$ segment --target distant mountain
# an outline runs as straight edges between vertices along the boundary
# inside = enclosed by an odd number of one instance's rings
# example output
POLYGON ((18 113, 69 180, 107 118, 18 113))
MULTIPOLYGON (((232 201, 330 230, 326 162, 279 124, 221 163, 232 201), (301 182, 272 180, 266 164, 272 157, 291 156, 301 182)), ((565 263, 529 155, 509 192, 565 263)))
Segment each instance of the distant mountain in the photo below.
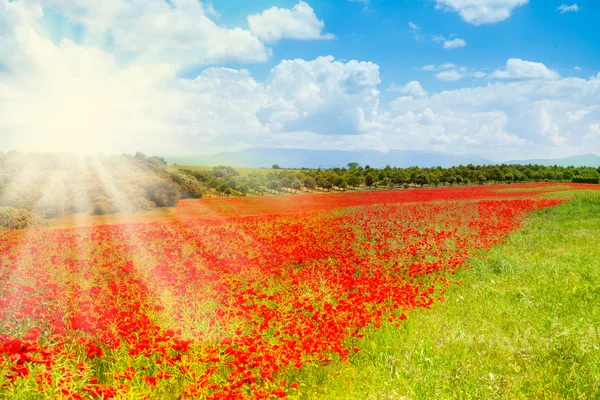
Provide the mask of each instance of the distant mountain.
POLYGON ((224 152, 212 155, 202 155, 182 157, 163 157, 170 163, 176 163, 182 165, 209 166, 226 165, 234 167, 246 167, 250 168, 271 167, 274 163, 283 168, 321 168, 344 167, 351 162, 356 162, 363 166, 368 165, 375 168, 382 168, 387 165, 399 167, 409 167, 413 166, 426 167, 449 167, 457 165, 481 164, 491 164, 492 162, 481 157, 468 155, 454 155, 434 152, 401 150, 391 150, 385 153, 373 150, 344 151, 340 150, 321 150, 278 148, 252 148, 235 152, 224 152))
POLYGON ((505 164, 517 164, 521 165, 534 164, 548 166, 567 166, 582 167, 580 166, 599 167, 600 165, 600 157, 596 155, 592 154, 585 154, 587 155, 574 156, 558 159, 543 159, 521 160, 506 161, 505 164))
MULTIPOLYGON (((402 150, 391 150, 387 152, 368 150, 345 151, 341 150, 319 150, 284 148, 251 148, 235 152, 223 152, 212 155, 180 156, 163 157, 170 163, 176 163, 182 165, 209 166, 226 165, 234 167, 261 168, 270 168, 273 164, 277 164, 284 168, 320 168, 345 167, 350 162, 356 162, 363 166, 368 165, 377 168, 382 168, 387 165, 399 167, 409 167, 413 166, 426 167, 447 167, 472 164, 477 165, 498 164, 481 157, 470 155, 455 155, 437 152, 402 150)), ((513 160, 504 162, 504 164, 518 164, 522 165, 533 164, 551 166, 585 166, 600 167, 600 157, 592 154, 556 159, 513 160)))

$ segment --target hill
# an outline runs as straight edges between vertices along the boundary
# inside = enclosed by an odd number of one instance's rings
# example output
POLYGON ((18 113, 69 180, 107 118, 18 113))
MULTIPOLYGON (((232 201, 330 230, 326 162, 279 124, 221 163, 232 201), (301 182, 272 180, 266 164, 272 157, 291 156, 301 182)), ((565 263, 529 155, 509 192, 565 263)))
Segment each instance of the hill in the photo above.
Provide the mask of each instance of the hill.
POLYGON ((572 156, 559 159, 542 159, 520 160, 516 160, 508 161, 504 164, 509 164, 528 165, 530 164, 535 165, 554 166, 554 165, 566 167, 569 166, 580 167, 584 166, 591 167, 600 167, 600 157, 596 155, 592 154, 587 154, 585 155, 572 156))
POLYGON ((440 166, 446 168, 454 166, 471 164, 478 165, 492 165, 496 164, 517 165, 538 165, 551 166, 600 167, 600 157, 593 154, 579 155, 556 159, 543 159, 513 160, 497 163, 481 157, 472 155, 457 155, 437 152, 402 150, 391 150, 387 152, 382 152, 374 150, 356 150, 352 151, 336 150, 322 150, 283 148, 251 148, 235 152, 223 152, 211 155, 176 156, 164 157, 169 163, 191 166, 208 166, 227 165, 236 168, 270 168, 273 164, 277 164, 284 168, 326 168, 344 167, 351 162, 356 162, 362 165, 368 165, 374 168, 382 168, 388 165, 403 168, 414 166, 424 168, 440 166))
POLYGON ((382 168, 387 165, 399 167, 433 167, 437 166, 448 167, 461 164, 491 164, 492 162, 481 157, 469 155, 456 155, 434 152, 402 150, 391 150, 387 152, 383 152, 372 150, 357 150, 353 151, 297 149, 287 148, 251 148, 235 152, 223 152, 212 155, 199 155, 184 157, 173 156, 164 158, 170 163, 175 163, 184 165, 207 166, 226 165, 234 167, 259 168, 264 167, 271 167, 274 163, 286 168, 327 168, 344 167, 351 162, 356 162, 362 165, 369 165, 374 168, 382 168))

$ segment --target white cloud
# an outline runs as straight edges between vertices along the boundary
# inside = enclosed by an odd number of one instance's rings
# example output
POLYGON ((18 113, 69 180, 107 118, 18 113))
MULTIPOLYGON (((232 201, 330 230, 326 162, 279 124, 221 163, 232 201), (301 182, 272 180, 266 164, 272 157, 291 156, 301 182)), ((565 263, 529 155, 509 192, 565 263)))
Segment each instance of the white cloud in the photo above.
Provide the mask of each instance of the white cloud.
POLYGON ((265 62, 270 54, 270 50, 266 48, 262 42, 249 31, 238 27, 231 29, 216 24, 210 17, 214 12, 211 6, 207 7, 197 0, 172 0, 168 2, 161 0, 112 0, 98 1, 76 0, 37 0, 44 6, 62 14, 74 23, 81 24, 92 31, 108 33, 118 48, 125 51, 135 53, 139 62, 148 62, 167 59, 169 62, 187 64, 191 63, 202 64, 212 63, 228 60, 243 62, 265 62))
POLYGON ((450 49, 463 47, 467 44, 465 40, 458 38, 450 39, 446 39, 444 36, 435 34, 435 35, 421 33, 421 30, 419 26, 412 22, 409 22, 408 25, 412 31, 414 35, 415 40, 420 41, 427 41, 437 43, 443 43, 443 48, 450 49))
POLYGON ((542 63, 526 61, 512 58, 507 61, 505 71, 497 70, 491 74, 491 78, 506 79, 544 79, 548 80, 559 79, 560 75, 556 72, 549 69, 542 63))
POLYGON ((368 62, 349 61, 345 63, 337 61, 329 56, 310 61, 300 59, 283 61, 271 71, 266 83, 266 90, 270 97, 270 104, 259 113, 260 120, 275 130, 294 131, 309 131, 325 134, 357 134, 368 129, 377 114, 378 101, 379 67, 375 64, 368 62))
POLYGON ((415 68, 418 70, 431 72, 436 71, 441 71, 443 72, 435 75, 439 80, 454 81, 459 80, 463 78, 468 76, 473 77, 479 79, 487 76, 485 73, 480 71, 470 72, 468 68, 463 66, 458 66, 452 63, 446 63, 438 65, 426 65, 420 68, 415 68))
POLYGON ((539 132, 541 136, 546 137, 549 142, 554 145, 561 145, 565 143, 566 139, 560 136, 560 129, 558 125, 554 123, 551 115, 546 109, 542 107, 539 112, 539 132))
POLYGON ((600 142, 600 122, 594 122, 596 123, 591 123, 588 127, 588 131, 586 137, 587 139, 592 141, 593 142, 600 142))
POLYGON ((327 40, 335 38, 332 34, 327 33, 323 33, 325 26, 324 22, 318 19, 314 11, 309 4, 301 1, 291 9, 272 7, 258 14, 248 16, 249 28, 253 35, 267 42, 274 42, 284 39, 323 39, 327 40))
POLYGON ((435 74, 435 77, 440 80, 453 82, 451 81, 457 81, 465 77, 465 75, 457 70, 453 69, 449 70, 448 70, 440 72, 435 74))
POLYGON ((420 135, 429 143, 432 136, 444 134, 449 137, 449 143, 442 148, 449 149, 460 149, 459 142, 471 149, 479 148, 481 153, 502 158, 512 158, 536 154, 543 154, 549 157, 589 152, 589 146, 597 146, 599 137, 593 137, 587 134, 600 119, 600 76, 586 80, 577 78, 563 78, 555 80, 532 80, 498 83, 486 86, 443 91, 421 99, 402 97, 394 102, 390 118, 395 124, 395 128, 417 142, 420 135), (415 121, 420 113, 428 109, 437 117, 427 123, 415 121))
MULTIPOLYGON (((600 75, 587 79, 558 77, 545 67, 507 63, 506 74, 520 79, 427 94, 417 80, 393 89, 401 95, 390 104, 380 104, 379 67, 369 62, 334 60, 332 56, 306 60, 284 60, 272 69, 264 81, 255 79, 246 69, 208 68, 193 79, 178 78, 176 63, 140 62, 121 64, 113 55, 92 46, 85 46, 65 40, 57 44, 44 37, 43 30, 37 25, 42 9, 34 5, 0 0, 0 62, 5 68, 0 74, 0 140, 4 149, 17 148, 25 150, 79 150, 117 152, 138 150, 158 154, 182 154, 211 152, 255 146, 293 146, 315 148, 404 148, 476 153, 495 159, 527 158, 541 154, 549 157, 587 152, 600 144, 600 75)), ((479 73, 462 66, 447 63, 422 68, 432 72, 476 77, 479 73)))
POLYGON ((581 10, 582 8, 581 6, 580 8, 576 2, 575 4, 568 6, 564 4, 563 4, 557 8, 557 11, 560 11, 561 15, 562 14, 569 12, 577 12, 581 10))
POLYGON ((579 109, 575 111, 570 111, 572 112, 567 111, 567 115, 570 121, 574 122, 578 122, 582 120, 593 112, 599 109, 600 109, 600 106, 594 106, 587 108, 583 109, 579 109))
POLYGON ((427 92, 424 90, 419 81, 412 81, 403 86, 398 86, 393 84, 386 90, 389 92, 396 92, 406 94, 415 97, 419 98, 427 96, 427 92))
POLYGON ((462 39, 458 38, 454 38, 456 39, 449 40, 445 40, 444 43, 443 47, 447 49, 450 49, 464 47, 466 46, 466 41, 462 39))
POLYGON ((576 71, 580 71, 583 69, 581 67, 577 66, 575 66, 574 69, 576 71))
POLYGON ((438 65, 437 69, 440 70, 452 69, 456 67, 456 65, 452 63, 446 63, 438 65))
POLYGON ((530 0, 436 0, 436 7, 441 10, 458 12, 463 20, 471 24, 478 25, 492 23, 496 23, 508 19, 511 15, 513 9, 527 4, 530 0))

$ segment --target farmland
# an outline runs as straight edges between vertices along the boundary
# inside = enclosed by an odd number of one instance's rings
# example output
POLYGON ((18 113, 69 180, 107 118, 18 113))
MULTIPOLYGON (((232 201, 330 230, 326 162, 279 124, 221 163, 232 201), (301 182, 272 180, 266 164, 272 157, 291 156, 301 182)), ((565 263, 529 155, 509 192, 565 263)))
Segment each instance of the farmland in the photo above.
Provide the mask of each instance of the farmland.
POLYGON ((599 374, 597 294, 599 281, 597 262, 590 254, 590 237, 598 237, 598 185, 554 184, 550 183, 379 191, 351 193, 184 200, 168 213, 117 215, 106 221, 92 216, 57 223, 52 227, 3 232, 0 237, 0 385, 6 398, 303 398, 494 397, 592 397, 600 391, 593 377, 599 374))

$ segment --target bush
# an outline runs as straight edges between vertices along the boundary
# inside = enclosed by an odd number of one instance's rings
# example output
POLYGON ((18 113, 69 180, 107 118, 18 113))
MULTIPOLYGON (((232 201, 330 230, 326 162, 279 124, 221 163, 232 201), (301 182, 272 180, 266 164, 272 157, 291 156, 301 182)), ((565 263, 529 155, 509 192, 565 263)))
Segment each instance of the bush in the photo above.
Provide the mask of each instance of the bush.
POLYGON ((92 206, 91 214, 94 215, 103 215, 110 214, 114 212, 109 202, 107 201, 102 201, 100 200, 93 203, 92 206))
POLYGON ((28 211, 24 209, 11 207, 0 207, 0 228, 9 229, 23 229, 32 226, 41 226, 45 225, 44 219, 39 215, 33 212, 28 211))
POLYGON ((201 198, 204 194, 204 189, 196 177, 186 172, 184 173, 178 171, 171 173, 171 179, 180 187, 182 198, 201 198))
POLYGON ((600 177, 584 176, 582 177, 574 177, 572 180, 573 183, 579 183, 596 184, 600 184, 600 177))
POLYGON ((148 187, 148 193, 149 199, 155 203, 157 207, 172 207, 177 205, 180 199, 179 188, 175 185, 169 182, 158 182, 148 187))

